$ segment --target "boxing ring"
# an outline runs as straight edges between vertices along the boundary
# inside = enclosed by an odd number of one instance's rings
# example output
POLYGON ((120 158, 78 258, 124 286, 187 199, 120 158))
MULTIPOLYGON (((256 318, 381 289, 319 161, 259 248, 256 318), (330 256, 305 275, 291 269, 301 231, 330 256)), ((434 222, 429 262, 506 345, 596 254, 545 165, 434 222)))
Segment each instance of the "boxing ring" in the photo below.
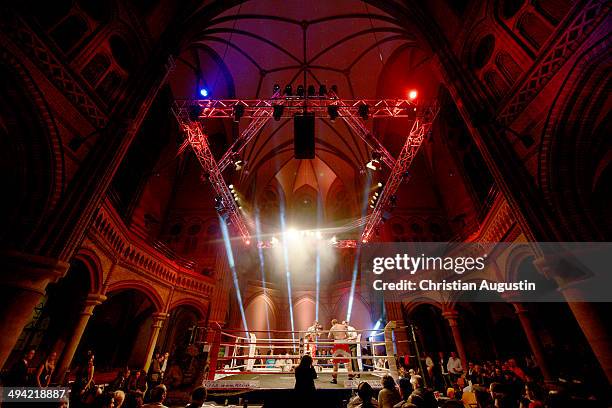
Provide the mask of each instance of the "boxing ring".
POLYGON ((313 343, 317 347, 312 361, 318 376, 314 383, 318 389, 337 388, 356 388, 360 381, 367 381, 374 387, 380 386, 380 380, 386 373, 398 380, 398 370, 395 350, 398 342, 395 338, 394 331, 406 327, 398 327, 392 320, 381 330, 350 330, 357 333, 356 339, 335 341, 327 338, 329 331, 322 330, 321 335, 313 342, 307 342, 305 331, 251 331, 216 328, 210 337, 208 371, 205 378, 204 385, 211 389, 237 390, 242 389, 284 389, 293 388, 295 383, 294 370, 303 355, 311 352, 313 343), (345 356, 334 357, 332 352, 337 343, 349 344, 351 357, 345 356), (331 384, 334 362, 338 363, 337 384, 331 384), (348 372, 348 364, 353 366, 352 374, 348 372), (356 377, 349 379, 349 373, 356 377))

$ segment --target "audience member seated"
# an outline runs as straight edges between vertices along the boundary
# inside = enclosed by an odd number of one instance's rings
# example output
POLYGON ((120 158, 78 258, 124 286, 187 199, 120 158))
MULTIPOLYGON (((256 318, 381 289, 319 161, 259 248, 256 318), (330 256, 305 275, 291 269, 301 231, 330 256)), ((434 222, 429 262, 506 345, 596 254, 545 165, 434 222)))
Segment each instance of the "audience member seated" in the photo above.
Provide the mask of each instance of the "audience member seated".
POLYGON ((397 403, 401 401, 401 397, 400 394, 396 388, 396 384, 393 378, 389 375, 384 375, 381 380, 382 388, 378 395, 378 404, 380 408, 393 408, 397 403))
POLYGON ((401 401, 396 404, 393 408, 405 408, 414 404, 408 403, 408 399, 412 391, 412 386, 409 378, 404 377, 399 379, 398 384, 399 391, 401 399, 401 401))
POLYGON ((432 391, 425 389, 422 377, 418 375, 414 375, 410 380, 413 388, 413 390, 407 401, 415 405, 419 408, 435 408, 438 406, 437 401, 434 396, 432 391))
POLYGON ((201 386, 194 389, 191 394, 191 402, 184 408, 202 408, 206 399, 207 395, 207 391, 205 387, 201 386))
POLYGON ((150 397, 150 403, 143 405, 142 404, 142 408, 167 408, 163 403, 166 397, 167 393, 166 387, 162 384, 156 386, 151 390, 150 397))
POLYGON ((374 393, 372 388, 369 383, 365 382, 361 382, 358 387, 357 394, 354 398, 349 401, 347 408, 367 408, 378 407, 378 401, 372 397, 374 393))

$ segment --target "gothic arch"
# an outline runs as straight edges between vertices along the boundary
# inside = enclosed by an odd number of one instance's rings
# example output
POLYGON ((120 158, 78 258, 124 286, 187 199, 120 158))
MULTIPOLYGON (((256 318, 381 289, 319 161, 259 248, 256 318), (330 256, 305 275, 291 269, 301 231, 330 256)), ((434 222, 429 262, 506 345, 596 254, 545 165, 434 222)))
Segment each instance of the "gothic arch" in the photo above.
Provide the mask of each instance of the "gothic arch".
POLYGON ((161 295, 159 293, 153 286, 148 283, 142 281, 134 280, 125 280, 123 281, 116 282, 110 285, 107 291, 107 295, 114 292, 119 292, 123 290, 135 290, 141 292, 151 301, 157 312, 162 312, 164 309, 164 302, 161 295))
POLYGON ((90 293, 97 293, 102 290, 104 277, 104 272, 102 264, 96 252, 87 248, 80 248, 74 257, 74 259, 82 262, 86 266, 89 273, 90 289, 90 293))
POLYGON ((3 192, 12 198, 10 203, 6 201, 0 211, 3 216, 0 220, 0 243, 15 249, 37 252, 38 246, 32 237, 45 235, 37 232, 46 216, 54 207, 62 193, 64 185, 64 171, 63 152, 57 128, 44 96, 24 66, 6 48, 0 48, 0 73, 2 93, 0 100, 0 134, 1 164, 0 171, 3 178, 3 192))
POLYGON ((593 202, 592 187, 597 171, 597 166, 607 151, 612 147, 609 136, 609 119, 607 111, 610 102, 608 93, 611 83, 609 72, 612 60, 609 37, 594 44, 581 54, 565 79, 555 98, 546 120, 539 152, 539 181, 544 195, 549 203, 565 221, 568 236, 563 238, 569 241, 582 241, 601 240, 610 236, 609 226, 603 224, 590 210, 597 204, 593 202))

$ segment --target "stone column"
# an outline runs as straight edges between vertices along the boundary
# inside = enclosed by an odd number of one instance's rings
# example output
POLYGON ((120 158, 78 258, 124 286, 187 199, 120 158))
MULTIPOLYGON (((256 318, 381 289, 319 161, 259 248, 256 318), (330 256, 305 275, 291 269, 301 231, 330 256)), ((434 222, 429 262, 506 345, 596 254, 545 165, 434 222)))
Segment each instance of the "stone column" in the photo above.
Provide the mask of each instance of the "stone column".
POLYGON ((554 256, 544 256, 537 259, 534 264, 547 278, 555 280, 558 286, 592 350, 600 364, 609 382, 612 382, 612 349, 610 345, 612 341, 612 332, 609 328, 609 324, 601 315, 599 310, 592 303, 579 301, 588 297, 579 286, 581 279, 588 278, 582 275, 581 271, 577 271, 570 263, 558 261, 564 256, 558 258, 554 256))
POLYGON ((0 368, 4 365, 20 336, 25 326, 31 321, 34 309, 44 295, 47 284, 55 281, 64 275, 68 269, 69 264, 55 259, 9 251, 0 253, 0 261, 2 262, 3 272, 0 276, 0 368))
POLYGON ((90 293, 87 297, 74 330, 69 340, 64 349, 58 364, 58 367, 55 373, 56 380, 61 382, 67 370, 69 369, 83 334, 87 326, 89 320, 93 313, 94 308, 106 300, 106 296, 96 293, 90 293))
POLYGON ((552 378, 548 366, 542 346, 534 329, 526 307, 520 303, 512 303, 513 306, 521 324, 530 346, 532 352, 546 382, 551 382, 552 378))
MULTIPOLYGON (((408 341, 408 332, 404 318, 402 308, 402 304, 401 300, 392 294, 385 293, 385 308, 387 312, 387 321, 395 321, 397 329, 394 330, 395 334, 395 345, 398 356, 403 356, 412 353, 410 353, 408 341)), ((420 356, 417 356, 417 361, 418 359, 420 356)))
POLYGON ((168 316, 168 313, 159 312, 153 314, 153 323, 151 329, 151 333, 149 338, 145 360, 143 363, 143 370, 148 371, 154 352, 157 342, 158 337, 164 320, 166 320, 168 316))
POLYGON ((463 342, 458 322, 458 312, 455 310, 447 310, 442 313, 442 315, 448 322, 451 329, 457 352, 461 361, 463 370, 467 370, 467 359, 463 342))

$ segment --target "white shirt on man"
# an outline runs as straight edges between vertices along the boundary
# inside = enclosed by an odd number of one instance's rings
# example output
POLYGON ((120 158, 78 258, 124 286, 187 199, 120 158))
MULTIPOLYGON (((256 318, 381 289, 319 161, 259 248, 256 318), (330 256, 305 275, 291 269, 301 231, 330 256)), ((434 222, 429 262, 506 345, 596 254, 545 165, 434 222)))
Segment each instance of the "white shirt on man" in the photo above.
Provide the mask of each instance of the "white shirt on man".
POLYGON ((461 361, 460 358, 451 356, 448 360, 447 367, 448 372, 452 374, 461 374, 463 370, 462 369, 461 361))

